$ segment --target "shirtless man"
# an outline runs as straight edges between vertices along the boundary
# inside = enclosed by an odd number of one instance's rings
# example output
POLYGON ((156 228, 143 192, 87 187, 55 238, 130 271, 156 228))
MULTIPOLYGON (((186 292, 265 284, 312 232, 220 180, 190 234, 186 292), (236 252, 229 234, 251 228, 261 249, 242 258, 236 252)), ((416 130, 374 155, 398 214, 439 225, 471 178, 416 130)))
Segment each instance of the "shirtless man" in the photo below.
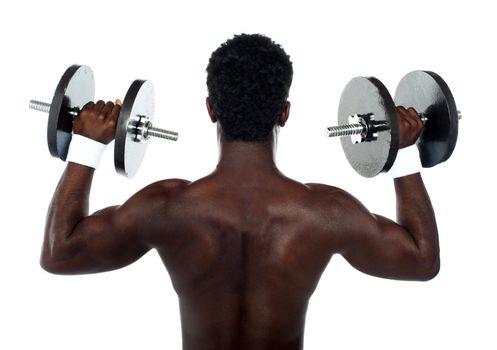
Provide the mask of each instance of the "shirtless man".
MULTIPOLYGON (((438 235, 433 209, 419 173, 394 179, 397 204, 397 223, 378 215, 371 214, 359 201, 343 190, 323 184, 302 184, 286 177, 277 169, 274 160, 277 130, 289 120, 290 104, 287 100, 293 72, 289 58, 280 46, 260 35, 241 35, 229 40, 214 52, 209 62, 207 82, 209 93, 206 103, 210 119, 217 124, 220 150, 219 162, 214 172, 195 182, 173 179, 154 183, 141 190, 121 206, 109 207, 88 216, 89 195, 94 169, 70 161, 56 190, 48 212, 41 262, 43 269, 56 274, 77 274, 94 273, 121 268, 137 260, 151 249, 156 249, 169 273, 180 303, 183 345, 186 350, 217 349, 302 349, 307 304, 333 254, 340 254, 353 266, 364 273, 385 278, 412 280, 429 280, 439 271, 438 235)), ((85 106, 74 123, 74 133, 107 144, 113 140, 120 105, 100 101, 85 106)), ((413 145, 423 127, 414 110, 398 109, 401 147, 413 145)))

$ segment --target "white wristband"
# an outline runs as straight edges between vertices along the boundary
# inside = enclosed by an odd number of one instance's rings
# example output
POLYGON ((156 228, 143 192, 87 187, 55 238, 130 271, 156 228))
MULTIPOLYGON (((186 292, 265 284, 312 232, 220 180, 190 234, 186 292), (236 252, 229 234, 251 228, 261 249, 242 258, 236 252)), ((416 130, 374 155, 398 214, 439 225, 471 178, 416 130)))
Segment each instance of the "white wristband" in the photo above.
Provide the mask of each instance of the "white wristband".
POLYGON ((92 168, 97 169, 99 163, 102 155, 106 147, 106 145, 96 141, 83 136, 77 134, 73 134, 72 137, 66 161, 76 163, 87 166, 92 168))
POLYGON ((400 149, 399 150, 394 163, 388 173, 392 178, 396 178, 405 176, 420 172, 422 168, 418 148, 416 144, 400 149))

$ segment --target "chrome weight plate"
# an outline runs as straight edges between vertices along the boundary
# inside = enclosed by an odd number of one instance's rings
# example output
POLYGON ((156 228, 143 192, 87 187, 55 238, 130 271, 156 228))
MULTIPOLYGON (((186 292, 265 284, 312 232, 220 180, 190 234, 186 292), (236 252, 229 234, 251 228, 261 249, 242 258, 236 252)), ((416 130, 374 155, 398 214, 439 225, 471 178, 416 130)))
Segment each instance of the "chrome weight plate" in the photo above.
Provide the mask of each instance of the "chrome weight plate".
POLYGON ((422 114, 427 118, 424 129, 418 140, 417 144, 420 151, 420 156, 423 167, 432 167, 447 160, 451 155, 454 150, 457 141, 459 116, 452 93, 443 79, 435 73, 427 71, 413 71, 403 77, 398 86, 395 95, 395 103, 406 108, 413 107, 418 113, 422 114))
POLYGON ((116 128, 116 132, 114 154, 115 167, 117 172, 129 178, 133 177, 138 170, 142 162, 148 143, 146 140, 140 140, 140 128, 142 128, 145 121, 152 122, 154 109, 154 90, 152 82, 147 80, 135 80, 128 90, 122 105, 116 128))
POLYGON ((61 78, 57 86, 50 106, 49 115, 47 126, 47 141, 50 154, 65 161, 72 136, 72 126, 74 117, 85 104, 94 99, 95 93, 95 85, 93 73, 90 67, 81 65, 71 65, 65 72, 61 78))
POLYGON ((380 122, 384 122, 390 126, 389 130, 377 132, 375 140, 358 143, 354 143, 350 137, 341 137, 342 146, 347 159, 354 170, 364 177, 373 177, 382 172, 388 171, 392 165, 396 157, 399 144, 398 126, 397 122, 395 106, 391 96, 385 86, 377 79, 373 77, 356 77, 345 86, 340 99, 338 114, 338 125, 349 124, 349 117, 359 114, 372 114, 375 121, 380 122))

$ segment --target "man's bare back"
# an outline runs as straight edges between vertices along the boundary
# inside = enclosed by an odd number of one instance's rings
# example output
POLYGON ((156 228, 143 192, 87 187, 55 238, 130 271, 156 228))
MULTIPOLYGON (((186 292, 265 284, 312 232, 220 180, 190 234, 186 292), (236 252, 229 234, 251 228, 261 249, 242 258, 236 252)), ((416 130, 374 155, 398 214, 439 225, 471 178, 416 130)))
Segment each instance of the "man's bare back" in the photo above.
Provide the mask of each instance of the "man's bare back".
MULTIPOLYGON (((152 184, 136 194, 121 206, 108 208, 88 216, 88 200, 94 169, 70 162, 56 191, 49 210, 41 263, 49 272, 65 274, 102 272, 122 267, 135 261, 152 248, 158 251, 171 277, 173 285, 179 297, 184 349, 302 349, 307 304, 323 272, 333 254, 341 254, 356 268, 366 273, 387 278, 425 280, 437 275, 439 264, 437 228, 429 199, 419 173, 395 180, 398 214, 396 223, 380 216, 373 215, 348 193, 330 186, 317 184, 304 185, 288 178, 279 172, 274 163, 275 132, 262 142, 226 141, 220 129, 220 159, 215 172, 193 183, 183 180, 166 180, 152 184)), ((113 121, 119 111, 115 104, 99 102, 84 108, 75 124, 75 132, 107 144, 113 139, 113 121)), ((401 139, 406 145, 414 143, 422 127, 407 122, 401 124, 401 139)), ((283 127, 288 119, 290 107, 288 102, 277 122, 283 127)), ((413 111, 399 110, 399 118, 409 121, 416 116, 413 111)), ((216 115, 208 99, 207 106, 212 121, 217 122, 216 115)))
POLYGON ((170 274, 180 301, 185 349, 219 349, 300 348, 302 343, 306 308, 309 299, 331 255, 329 249, 315 249, 326 241, 318 238, 319 223, 314 221, 317 194, 308 188, 274 173, 246 179, 215 174, 191 184, 177 184, 178 188, 171 200, 182 204, 169 207, 174 211, 171 230, 182 233, 158 250, 170 274))

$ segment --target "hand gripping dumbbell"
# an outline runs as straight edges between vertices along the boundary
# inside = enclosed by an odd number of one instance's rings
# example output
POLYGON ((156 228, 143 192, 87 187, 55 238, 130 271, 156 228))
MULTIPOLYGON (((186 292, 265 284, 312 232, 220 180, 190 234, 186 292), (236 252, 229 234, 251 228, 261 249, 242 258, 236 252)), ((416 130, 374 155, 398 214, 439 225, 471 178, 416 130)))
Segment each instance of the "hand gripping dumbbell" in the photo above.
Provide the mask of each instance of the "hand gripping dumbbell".
POLYGON ((389 170, 394 163, 399 147, 399 131, 395 106, 412 107, 416 110, 424 124, 423 130, 417 142, 423 167, 432 167, 447 160, 451 155, 456 145, 458 132, 458 122, 462 115, 457 109, 453 96, 444 80, 435 73, 427 71, 413 71, 402 78, 398 86, 393 100, 387 89, 378 79, 371 77, 356 77, 347 84, 342 93, 339 105, 338 116, 338 126, 327 128, 327 136, 332 137, 339 136, 347 159, 353 168, 361 175, 367 177, 372 177, 389 170))
MULTIPOLYGON (((149 137, 153 136, 174 141, 178 139, 178 133, 152 126, 154 107, 154 91, 152 83, 147 80, 135 80, 129 88, 122 104, 116 127, 116 132, 114 154, 114 160, 116 171, 121 174, 130 178, 134 176, 141 165, 149 137)), ((95 86, 93 73, 89 66, 72 65, 65 72, 58 83, 51 104, 34 100, 30 100, 29 107, 49 114, 47 129, 47 143, 51 155, 65 161, 72 137, 73 121, 86 103, 94 100, 95 86)))

